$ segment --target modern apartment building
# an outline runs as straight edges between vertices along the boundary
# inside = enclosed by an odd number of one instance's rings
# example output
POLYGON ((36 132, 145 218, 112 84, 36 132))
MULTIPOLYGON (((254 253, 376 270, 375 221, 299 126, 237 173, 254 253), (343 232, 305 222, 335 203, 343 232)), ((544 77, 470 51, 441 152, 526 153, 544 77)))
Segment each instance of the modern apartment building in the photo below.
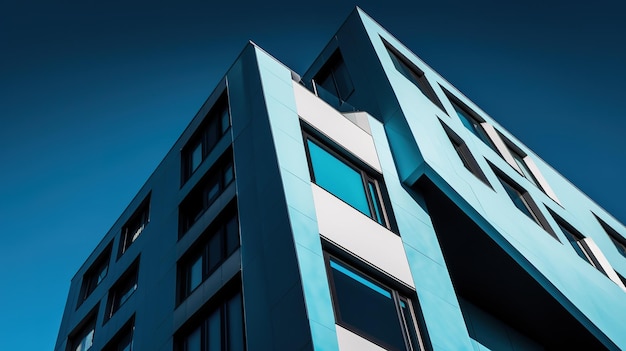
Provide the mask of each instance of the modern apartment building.
POLYGON ((626 349, 626 229, 406 48, 360 9, 355 9, 304 75, 299 76, 253 43, 248 44, 146 183, 73 278, 55 351, 115 350, 163 351, 238 350, 613 350, 626 349))

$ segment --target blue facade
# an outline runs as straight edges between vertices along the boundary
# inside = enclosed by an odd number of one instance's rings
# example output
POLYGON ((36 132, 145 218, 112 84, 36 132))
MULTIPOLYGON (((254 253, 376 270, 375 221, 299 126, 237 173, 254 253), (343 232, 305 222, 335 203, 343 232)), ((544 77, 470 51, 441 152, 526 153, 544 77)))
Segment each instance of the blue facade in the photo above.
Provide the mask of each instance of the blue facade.
POLYGON ((127 209, 73 279, 55 350, 116 350, 131 344, 135 350, 467 350, 626 349, 626 286, 626 259, 618 250, 626 241, 626 229, 429 67, 357 7, 302 78, 252 43, 248 44, 202 108, 127 209), (227 103, 227 116, 220 112, 227 103))

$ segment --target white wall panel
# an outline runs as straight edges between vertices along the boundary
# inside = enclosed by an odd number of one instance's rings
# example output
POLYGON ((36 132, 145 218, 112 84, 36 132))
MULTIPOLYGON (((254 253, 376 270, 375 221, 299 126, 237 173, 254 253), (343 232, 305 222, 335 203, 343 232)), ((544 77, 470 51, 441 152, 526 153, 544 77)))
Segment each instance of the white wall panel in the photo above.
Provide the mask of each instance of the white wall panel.
POLYGON ((339 349, 342 351, 384 351, 385 349, 373 343, 350 331, 336 324, 337 338, 338 336, 339 349))
POLYGON ((352 207, 313 183, 312 187, 320 234, 330 240, 408 285, 414 288, 414 284, 411 274, 401 238, 352 207))

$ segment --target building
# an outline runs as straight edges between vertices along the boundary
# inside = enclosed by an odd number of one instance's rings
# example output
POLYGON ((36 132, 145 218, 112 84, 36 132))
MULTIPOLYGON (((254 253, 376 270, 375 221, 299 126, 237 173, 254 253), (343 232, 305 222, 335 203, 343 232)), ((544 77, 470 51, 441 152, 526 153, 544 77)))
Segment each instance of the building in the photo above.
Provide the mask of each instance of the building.
POLYGON ((252 43, 248 44, 174 146, 73 278, 55 350, 179 350, 540 350, 626 350, 626 229, 488 116, 363 12, 356 8, 305 74, 301 77, 252 43))

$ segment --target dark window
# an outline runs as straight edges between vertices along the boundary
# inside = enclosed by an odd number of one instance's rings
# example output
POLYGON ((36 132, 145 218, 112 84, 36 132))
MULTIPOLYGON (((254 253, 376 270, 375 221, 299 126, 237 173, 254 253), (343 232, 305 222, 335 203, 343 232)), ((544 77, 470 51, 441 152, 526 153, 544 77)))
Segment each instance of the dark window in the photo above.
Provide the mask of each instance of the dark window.
POLYGON ((111 318, 120 307, 131 297, 138 287, 138 276, 139 262, 138 258, 113 286, 109 292, 109 298, 106 319, 111 318))
POLYGON ((217 162, 207 174, 189 194, 182 202, 179 209, 180 213, 180 236, 182 236, 201 216, 235 178, 231 152, 227 151, 227 155, 217 162))
POLYGON ((129 321, 125 323, 115 335, 107 344, 103 349, 103 351, 133 351, 133 340, 135 328, 134 323, 134 315, 129 321))
POLYGON ((469 149, 463 140, 442 122, 442 125, 449 139, 465 168, 486 184, 490 186, 488 181, 482 170, 472 155, 469 149))
POLYGON ((616 272, 617 275, 620 280, 625 287, 626 287, 626 278, 620 274, 621 273, 616 272))
POLYGON ((443 88, 442 88, 452 105, 459 119, 467 130, 468 130, 494 151, 498 152, 493 142, 481 125, 484 121, 473 111, 452 94, 443 88))
POLYGON ((413 64, 388 43, 384 42, 388 52, 395 67, 399 72, 416 86, 422 93, 424 95, 442 110, 444 109, 439 99, 426 78, 424 73, 413 64))
POLYGON ((626 240, 616 231, 599 218, 596 215, 596 217, 603 228, 615 246, 618 251, 622 256, 626 257, 626 240))
POLYGON ((318 185, 364 214, 370 217, 382 225, 391 229, 384 193, 381 176, 369 171, 365 171, 311 137, 310 135, 305 134, 306 145, 312 180, 318 185))
POLYGON ((534 174, 529 167, 525 159, 526 159, 527 155, 512 142, 502 134, 498 133, 503 141, 518 168, 521 175, 529 180, 533 184, 538 188, 543 191, 544 190, 540 185, 537 179, 534 174))
POLYGON ((396 290, 379 283, 375 280, 332 256, 326 255, 328 274, 332 292, 332 297, 335 314, 338 324, 389 350, 424 350, 423 342, 416 322, 415 313, 412 300, 402 295, 396 290))
POLYGON ((80 297, 78 302, 78 306, 90 296, 90 295, 106 276, 108 272, 109 264, 111 253, 112 244, 109 244, 86 272, 83 277, 80 297))
POLYGON ((225 94, 218 99, 218 100, 208 114, 196 133, 182 150, 182 159, 183 169, 182 176, 183 184, 195 171, 221 138, 230 129, 230 120, 227 95, 225 94))
POLYGON ((96 305, 88 314, 86 318, 81 322, 69 336, 68 349, 70 351, 86 351, 92 348, 94 338, 96 322, 97 313, 99 305, 96 305))
POLYGON ((245 350, 245 346, 243 326, 243 310, 241 293, 237 293, 227 297, 223 302, 209 310, 198 323, 189 328, 178 337, 177 348, 178 351, 241 351, 245 350))
POLYGON ((504 178, 504 177, 501 173, 498 177, 507 194, 517 208, 528 217, 534 221, 555 238, 558 240, 554 232, 543 216, 540 210, 531 197, 530 194, 516 184, 509 180, 504 178))
POLYGON ((329 59, 315 77, 314 79, 317 84, 318 94, 320 94, 319 88, 321 88, 338 98, 340 104, 347 100, 354 90, 353 84, 346 66, 338 49, 329 59))
POLYGON ((140 204, 138 208, 128 221, 122 228, 122 236, 120 241, 119 256, 125 253, 130 246, 140 235, 142 233, 149 222, 150 200, 150 195, 148 195, 146 199, 140 204))
POLYGON ((553 214, 553 216, 558 225, 560 229, 566 237, 573 248, 577 255, 600 271, 601 272, 606 275, 605 271, 604 271, 594 255, 591 250, 584 241, 585 237, 580 233, 573 228, 573 227, 557 216, 553 214))
POLYGON ((200 237, 199 241, 179 263, 178 273, 179 301, 184 300, 193 291, 219 267, 240 245, 239 234, 239 227, 236 212, 233 205, 228 207, 209 228, 200 237))

